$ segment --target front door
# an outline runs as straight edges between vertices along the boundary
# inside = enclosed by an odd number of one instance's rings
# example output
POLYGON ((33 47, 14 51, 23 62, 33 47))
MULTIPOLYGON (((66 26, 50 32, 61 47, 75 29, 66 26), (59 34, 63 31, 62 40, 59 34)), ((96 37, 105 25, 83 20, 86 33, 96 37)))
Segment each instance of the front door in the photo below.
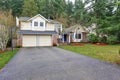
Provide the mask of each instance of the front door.
POLYGON ((67 34, 64 34, 64 42, 67 42, 67 34))

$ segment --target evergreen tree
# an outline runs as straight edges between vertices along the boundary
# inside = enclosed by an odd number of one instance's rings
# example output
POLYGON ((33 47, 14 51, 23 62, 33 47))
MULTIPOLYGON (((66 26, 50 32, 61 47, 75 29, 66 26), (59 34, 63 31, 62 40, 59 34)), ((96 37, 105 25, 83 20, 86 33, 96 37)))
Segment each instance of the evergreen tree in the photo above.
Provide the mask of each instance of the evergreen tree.
POLYGON ((22 13, 22 8, 24 1, 25 0, 11 0, 11 7, 13 16, 20 16, 22 13))
POLYGON ((27 16, 31 17, 36 15, 37 13, 38 15, 38 8, 34 0, 24 0, 23 11, 22 12, 22 16, 27 16))

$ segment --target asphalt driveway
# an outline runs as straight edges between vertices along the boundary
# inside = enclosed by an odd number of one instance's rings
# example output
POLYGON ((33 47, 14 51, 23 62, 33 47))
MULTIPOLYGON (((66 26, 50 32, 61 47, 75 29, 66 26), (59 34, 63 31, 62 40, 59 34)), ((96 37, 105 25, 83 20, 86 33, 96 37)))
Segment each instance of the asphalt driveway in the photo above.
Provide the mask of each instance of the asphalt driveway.
POLYGON ((22 48, 12 60, 7 64, 5 68, 3 68, 0 72, 0 80, 120 80, 120 67, 115 65, 114 65, 104 62, 94 59, 81 55, 68 51, 54 47, 50 47, 52 48, 22 48))

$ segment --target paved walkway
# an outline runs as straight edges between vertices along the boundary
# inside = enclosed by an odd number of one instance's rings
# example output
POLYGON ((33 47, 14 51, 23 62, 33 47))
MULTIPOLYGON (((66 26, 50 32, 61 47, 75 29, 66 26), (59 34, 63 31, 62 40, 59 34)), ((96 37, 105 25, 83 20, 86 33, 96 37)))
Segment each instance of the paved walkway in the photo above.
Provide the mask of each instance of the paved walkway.
POLYGON ((94 59, 81 55, 68 51, 61 49, 53 47, 49 48, 22 48, 17 54, 9 63, 7 66, 0 71, 0 80, 120 80, 120 67, 118 66, 107 63, 94 59))

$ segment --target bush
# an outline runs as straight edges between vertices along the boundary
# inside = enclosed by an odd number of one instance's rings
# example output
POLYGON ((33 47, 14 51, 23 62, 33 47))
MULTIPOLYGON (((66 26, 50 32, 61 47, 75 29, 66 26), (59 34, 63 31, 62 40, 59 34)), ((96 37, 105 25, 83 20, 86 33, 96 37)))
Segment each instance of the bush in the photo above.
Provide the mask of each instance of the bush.
POLYGON ((98 36, 94 34, 90 34, 89 36, 89 40, 91 43, 95 43, 98 42, 99 37, 98 36))
POLYGON ((107 37, 106 36, 102 36, 100 39, 100 42, 103 43, 107 43, 107 37))
POLYGON ((113 35, 109 36, 107 39, 107 43, 109 44, 113 44, 117 43, 117 37, 113 35))

